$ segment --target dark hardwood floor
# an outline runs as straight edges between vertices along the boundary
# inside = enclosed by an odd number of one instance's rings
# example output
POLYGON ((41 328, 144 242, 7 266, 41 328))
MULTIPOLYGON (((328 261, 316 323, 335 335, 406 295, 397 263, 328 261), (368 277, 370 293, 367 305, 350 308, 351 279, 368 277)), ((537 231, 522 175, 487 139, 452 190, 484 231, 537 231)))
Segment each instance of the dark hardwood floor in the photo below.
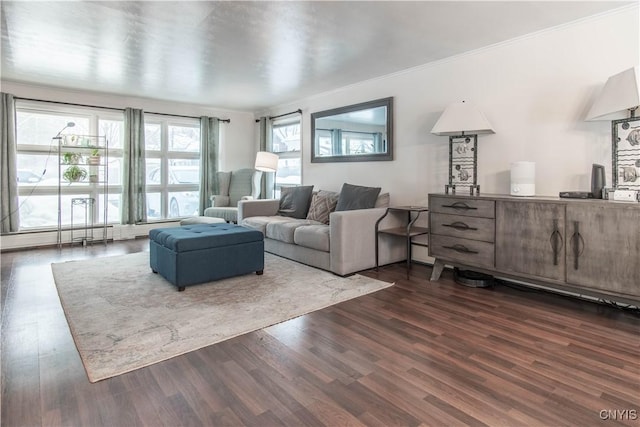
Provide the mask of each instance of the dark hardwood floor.
POLYGON ((640 319, 635 313, 555 295, 515 289, 501 285, 488 289, 467 288, 454 283, 448 271, 438 283, 429 283, 430 267, 415 265, 407 281, 403 264, 382 267, 379 273, 368 271, 363 274, 396 283, 393 287, 95 384, 89 383, 70 333, 53 282, 49 263, 148 250, 146 239, 85 247, 42 249, 3 253, 1 261, 2 333, 2 426, 242 426, 332 426, 365 425, 373 426, 462 425, 547 426, 640 425, 640 319))

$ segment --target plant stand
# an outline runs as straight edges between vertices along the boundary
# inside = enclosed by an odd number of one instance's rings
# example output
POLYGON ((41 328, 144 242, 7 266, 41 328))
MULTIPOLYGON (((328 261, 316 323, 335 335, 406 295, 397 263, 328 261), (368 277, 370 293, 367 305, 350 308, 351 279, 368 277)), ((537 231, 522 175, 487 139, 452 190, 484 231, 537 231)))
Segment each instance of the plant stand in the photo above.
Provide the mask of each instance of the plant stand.
POLYGON ((72 244, 75 242, 81 242, 83 246, 86 246, 88 242, 94 242, 94 233, 93 222, 95 202, 95 198, 72 198, 71 203, 71 225, 70 232, 71 236, 70 239, 72 244), (74 218, 77 206, 82 209, 84 217, 84 222, 83 227, 74 227, 74 218), (74 231, 82 231, 79 236, 74 236, 74 231))

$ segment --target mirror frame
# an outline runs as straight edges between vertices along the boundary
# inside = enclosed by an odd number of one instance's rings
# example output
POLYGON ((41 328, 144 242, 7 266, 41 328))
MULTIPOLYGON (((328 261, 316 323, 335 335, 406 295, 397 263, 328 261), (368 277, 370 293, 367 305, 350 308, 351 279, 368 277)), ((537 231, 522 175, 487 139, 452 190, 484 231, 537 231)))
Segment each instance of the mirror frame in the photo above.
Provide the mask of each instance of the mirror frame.
POLYGON ((333 109, 317 112, 311 114, 311 163, 344 162, 393 161, 393 97, 389 97, 333 109), (316 119, 322 118, 335 115, 374 108, 377 107, 386 107, 387 111, 386 119, 387 141, 387 152, 382 153, 359 155, 321 156, 316 156, 316 119))

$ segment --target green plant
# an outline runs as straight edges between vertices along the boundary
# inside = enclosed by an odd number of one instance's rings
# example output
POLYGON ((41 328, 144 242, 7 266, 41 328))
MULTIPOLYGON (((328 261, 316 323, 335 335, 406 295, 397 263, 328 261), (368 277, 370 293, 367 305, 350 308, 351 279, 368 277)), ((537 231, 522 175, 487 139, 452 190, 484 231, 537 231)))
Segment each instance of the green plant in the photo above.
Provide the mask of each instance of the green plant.
POLYGON ((98 157, 100 156, 100 150, 96 148, 94 148, 91 152, 91 156, 98 157))
POLYGON ((83 168, 76 165, 73 165, 67 168, 63 174, 63 178, 71 183, 72 182, 77 182, 83 180, 87 177, 87 171, 83 168))
POLYGON ((82 156, 80 153, 70 152, 65 152, 63 155, 63 163, 66 164, 78 164, 82 160, 82 156))

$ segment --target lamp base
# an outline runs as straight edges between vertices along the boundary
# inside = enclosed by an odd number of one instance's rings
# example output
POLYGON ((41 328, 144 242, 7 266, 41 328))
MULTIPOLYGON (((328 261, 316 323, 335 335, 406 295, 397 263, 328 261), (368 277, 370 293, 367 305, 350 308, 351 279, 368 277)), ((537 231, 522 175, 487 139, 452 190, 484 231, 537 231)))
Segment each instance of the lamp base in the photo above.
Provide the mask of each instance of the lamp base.
MULTIPOLYGON (((470 195, 474 195, 479 196, 480 194, 480 186, 475 184, 474 185, 466 186, 465 184, 465 187, 469 187, 470 195)), ((455 195, 456 193, 456 185, 452 184, 446 184, 445 187, 445 194, 449 194, 450 189, 451 190, 451 194, 455 195)))

